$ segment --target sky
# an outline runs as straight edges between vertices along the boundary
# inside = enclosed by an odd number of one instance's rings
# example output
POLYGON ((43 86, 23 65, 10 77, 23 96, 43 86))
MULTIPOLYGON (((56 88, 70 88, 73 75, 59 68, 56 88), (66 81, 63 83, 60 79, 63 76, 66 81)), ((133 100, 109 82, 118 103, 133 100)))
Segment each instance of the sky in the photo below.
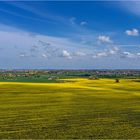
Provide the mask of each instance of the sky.
POLYGON ((140 69, 140 1, 76 1, 27 1, 23 2, 17 1, 0 1, 0 69, 140 69))

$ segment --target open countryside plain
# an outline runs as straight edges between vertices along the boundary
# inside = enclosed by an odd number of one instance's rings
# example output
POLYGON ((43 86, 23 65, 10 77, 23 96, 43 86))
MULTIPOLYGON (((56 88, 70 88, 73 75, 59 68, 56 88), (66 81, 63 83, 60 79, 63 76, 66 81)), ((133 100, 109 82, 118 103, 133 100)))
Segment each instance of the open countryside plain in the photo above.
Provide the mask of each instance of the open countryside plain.
POLYGON ((16 139, 20 138, 25 139, 43 139, 50 138, 60 139, 73 138, 71 139, 80 138, 78 139, 87 138, 114 138, 112 139, 119 138, 140 139, 140 82, 135 82, 131 80, 120 80, 120 83, 115 83, 115 80, 111 79, 107 79, 91 80, 84 78, 77 78, 73 79, 64 79, 68 82, 60 83, 36 83, 4 82, 0 82, 0 139, 16 139))

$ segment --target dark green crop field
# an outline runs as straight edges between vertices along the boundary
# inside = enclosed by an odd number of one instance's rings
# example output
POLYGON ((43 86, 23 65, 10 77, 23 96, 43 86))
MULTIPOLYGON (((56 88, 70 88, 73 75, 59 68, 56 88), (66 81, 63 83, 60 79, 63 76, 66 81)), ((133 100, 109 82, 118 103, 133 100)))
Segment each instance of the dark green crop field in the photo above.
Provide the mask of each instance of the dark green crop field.
POLYGON ((109 79, 91 80, 80 78, 78 79, 70 79, 74 82, 56 83, 30 83, 8 82, 0 82, 0 139, 95 139, 140 139, 140 82, 136 82, 131 80, 120 80, 120 83, 115 83, 114 80, 109 79))

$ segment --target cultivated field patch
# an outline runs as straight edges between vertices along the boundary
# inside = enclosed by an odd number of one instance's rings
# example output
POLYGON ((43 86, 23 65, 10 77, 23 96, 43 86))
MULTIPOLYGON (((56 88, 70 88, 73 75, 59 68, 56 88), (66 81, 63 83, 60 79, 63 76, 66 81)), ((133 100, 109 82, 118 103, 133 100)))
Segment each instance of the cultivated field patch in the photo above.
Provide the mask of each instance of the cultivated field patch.
POLYGON ((115 83, 115 80, 109 79, 90 80, 85 78, 75 78, 70 80, 75 82, 68 82, 69 78, 64 80, 68 81, 63 83, 30 83, 8 82, 0 82, 0 139, 8 139, 6 138, 14 139, 18 138, 27 139, 47 139, 45 138, 53 139, 51 138, 60 139, 67 139, 82 138, 86 139, 91 138, 98 138, 107 139, 111 138, 132 139, 139 139, 140 137, 140 83, 125 79, 126 80, 120 80, 120 83, 115 83))

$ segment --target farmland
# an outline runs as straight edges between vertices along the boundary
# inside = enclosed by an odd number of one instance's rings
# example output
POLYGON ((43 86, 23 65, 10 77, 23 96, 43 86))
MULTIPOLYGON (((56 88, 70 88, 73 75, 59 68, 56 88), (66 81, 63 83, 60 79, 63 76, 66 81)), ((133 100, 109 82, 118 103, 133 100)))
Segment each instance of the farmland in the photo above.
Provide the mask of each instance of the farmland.
POLYGON ((87 78, 68 78, 67 80, 65 76, 64 82, 39 83, 29 82, 4 82, 6 81, 0 82, 0 139, 58 139, 86 139, 90 138, 115 139, 140 139, 140 84, 139 80, 125 79, 121 79, 119 83, 116 83, 114 79, 93 79, 91 80, 87 78))

